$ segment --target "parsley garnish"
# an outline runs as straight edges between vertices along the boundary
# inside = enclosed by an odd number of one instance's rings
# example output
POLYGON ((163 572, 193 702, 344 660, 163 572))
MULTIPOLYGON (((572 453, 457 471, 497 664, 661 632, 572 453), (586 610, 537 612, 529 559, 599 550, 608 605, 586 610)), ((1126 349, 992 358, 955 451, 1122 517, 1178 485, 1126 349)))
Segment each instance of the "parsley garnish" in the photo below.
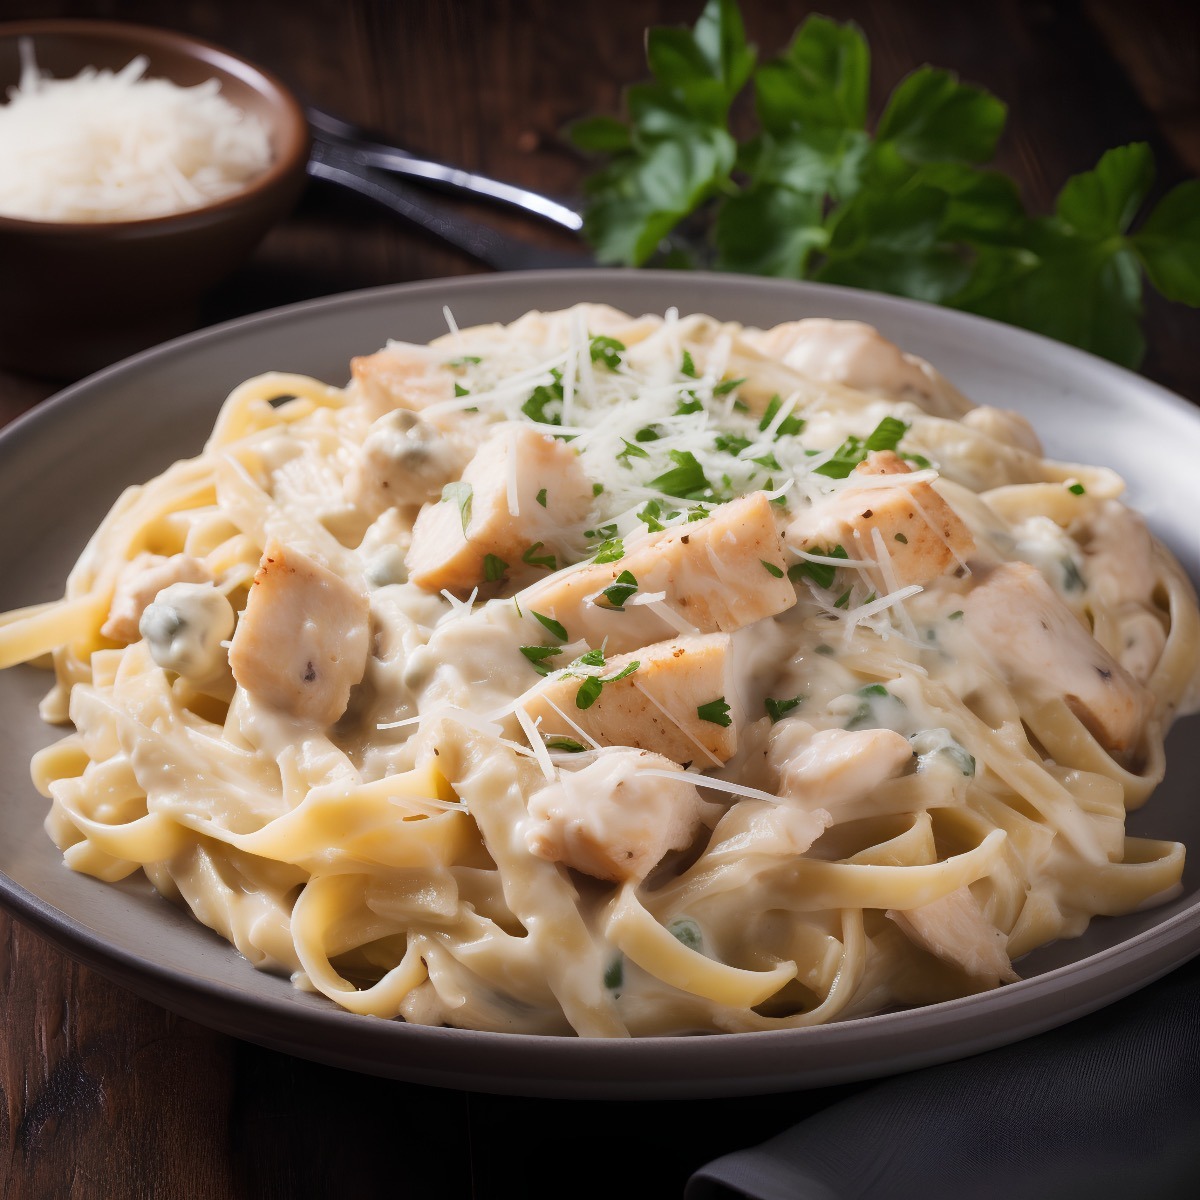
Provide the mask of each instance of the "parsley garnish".
POLYGON ((697 714, 701 720, 724 727, 732 725, 732 718, 728 715, 731 707, 722 696, 714 700, 697 707, 697 714))
POLYGON ((540 674, 544 676, 548 674, 552 667, 544 661, 562 653, 562 648, 553 646, 520 646, 520 651, 540 674))
MULTIPOLYGON (((780 423, 774 434, 776 440, 785 436, 792 436, 801 432, 805 426, 805 420, 790 414, 780 423)), ((782 398, 776 394, 771 399, 758 425, 759 430, 764 432, 769 428, 782 406, 782 398)))
POLYGON ((447 364, 448 367, 456 369, 461 368, 469 364, 478 364, 482 362, 482 357, 475 355, 466 355, 450 360, 447 364))
POLYGON ((623 986, 623 958, 619 956, 608 965, 603 977, 603 982, 606 989, 615 991, 623 986))
POLYGON ((543 488, 537 493, 536 498, 537 503, 544 508, 547 506, 547 489, 543 488))
POLYGON ((522 406, 522 411, 532 420, 540 424, 562 425, 562 412, 561 405, 564 395, 561 370, 556 368, 550 371, 553 382, 548 385, 538 385, 522 406))
POLYGON ((604 666, 605 662, 605 658, 603 650, 599 648, 595 648, 587 651, 573 662, 572 666, 576 665, 593 666, 604 666))
POLYGON ((611 607, 618 610, 622 610, 625 603, 638 588, 636 577, 629 570, 623 570, 617 577, 614 583, 603 589, 602 594, 608 601, 611 607))
POLYGON ((590 358, 593 363, 600 362, 611 371, 616 372, 623 364, 620 355, 626 350, 626 346, 618 340, 609 336, 597 335, 590 338, 590 358))
POLYGON ((834 604, 835 608, 841 609, 847 607, 850 599, 852 589, 848 588, 835 600, 834 604))
POLYGON ((664 431, 661 426, 655 424, 642 428, 635 433, 635 440, 639 443, 650 442, 658 440, 663 436, 664 431))
POLYGON ((751 440, 741 435, 733 434, 717 434, 714 439, 715 450, 736 456, 751 445, 751 440))
POLYGON ((894 540, 902 544, 908 544, 908 538, 901 532, 897 532, 894 536, 894 540))
POLYGON ((567 632, 565 628, 561 623, 554 619, 531 609, 531 614, 554 636, 563 642, 567 641, 567 632))
POLYGON ((690 451, 671 450, 667 453, 676 466, 649 481, 648 486, 669 495, 685 498, 701 498, 703 493, 710 493, 712 489, 700 463, 690 451))
POLYGON ((677 406, 674 415, 686 415, 703 410, 704 405, 695 395, 691 390, 686 393, 689 398, 685 400, 681 400, 677 406))
POLYGON ((1077 482, 1072 484, 1068 488, 1069 492, 1077 496, 1085 494, 1085 486, 1077 482))
POLYGON ((712 391, 713 397, 727 395, 747 380, 743 378, 732 379, 723 381, 715 386, 712 391))
POLYGON ((459 481, 445 484, 441 494, 441 501, 456 504, 459 510, 463 532, 465 536, 470 521, 473 495, 472 485, 459 481))
POLYGON ((599 546, 593 560, 596 564, 600 564, 617 561, 624 556, 623 540, 617 536, 608 539, 599 546))
POLYGON ((792 698, 779 700, 769 697, 764 699, 764 707, 773 724, 776 723, 794 709, 801 705, 805 699, 805 695, 798 695, 792 698))
POLYGON ((665 527, 658 519, 662 512, 660 504, 654 500, 649 500, 636 517, 645 524, 650 532, 662 531, 665 527))
POLYGON ((650 457, 648 452, 638 445, 630 442, 626 438, 621 438, 625 448, 616 454, 617 460, 627 467, 631 465, 629 460, 634 457, 647 459, 650 457))
POLYGON ((783 569, 767 560, 760 560, 761 564, 770 575, 775 578, 783 578, 785 573, 783 569))
POLYGON ((548 750, 576 753, 584 752, 587 748, 577 741, 568 737, 557 735, 547 739, 545 744, 548 750))
POLYGON ((557 569, 556 558, 552 555, 537 556, 537 552, 543 548, 543 543, 539 541, 526 549, 522 556, 522 561, 529 565, 542 567, 548 570, 553 571, 557 569))
POLYGON ((484 556, 483 563, 485 581, 495 581, 502 578, 509 564, 495 555, 489 553, 484 556))
POLYGON ((951 620, 959 620, 963 619, 964 611, 960 609, 949 614, 948 619, 951 620))
POLYGON ((470 390, 459 383, 455 381, 454 388, 454 394, 456 398, 470 395, 470 390))
MULTIPOLYGON (((832 586, 837 568, 831 564, 811 562, 804 560, 792 565, 788 570, 788 577, 795 583, 804 578, 811 579, 818 587, 827 588, 832 586)), ((845 548, 839 544, 830 549, 813 548, 811 553, 829 558, 849 559, 845 548)))
POLYGON ((599 676, 590 676, 584 679, 577 691, 575 702, 578 709, 585 710, 593 705, 602 692, 603 683, 599 676))
POLYGON ((601 483, 592 483, 592 491, 593 497, 597 497, 604 492, 604 485, 601 483))
POLYGON ((682 350, 682 359, 680 369, 681 374, 690 378, 697 378, 698 374, 692 357, 688 349, 682 350))

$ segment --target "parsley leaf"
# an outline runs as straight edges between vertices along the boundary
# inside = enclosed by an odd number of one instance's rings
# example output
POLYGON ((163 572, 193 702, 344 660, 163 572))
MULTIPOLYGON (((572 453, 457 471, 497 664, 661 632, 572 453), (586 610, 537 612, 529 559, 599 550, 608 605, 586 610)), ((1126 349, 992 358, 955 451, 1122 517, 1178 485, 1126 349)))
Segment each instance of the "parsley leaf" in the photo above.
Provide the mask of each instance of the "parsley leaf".
POLYGON ((547 739, 545 743, 547 750, 575 753, 585 752, 586 747, 574 739, 560 735, 556 735, 547 739))
POLYGON ((779 721, 790 712, 802 704, 805 698, 802 694, 792 698, 778 700, 770 697, 764 698, 764 707, 773 724, 779 721))
POLYGON ((704 498, 705 494, 710 494, 712 489, 700 463, 690 451, 670 450, 668 454, 675 467, 649 481, 648 486, 669 495, 685 498, 704 498))
POLYGON ((554 636, 563 642, 567 641, 568 636, 565 628, 561 623, 554 619, 531 609, 531 614, 554 636))
POLYGON ((575 702, 578 709, 585 710, 591 707, 599 697, 602 691, 603 683, 599 676, 589 676, 583 680, 577 691, 575 702))
POLYGON ((537 503, 544 508, 547 506, 547 489, 543 488, 537 493, 536 498, 537 503))
POLYGON ((561 648, 553 646, 520 646, 520 651, 530 662, 539 673, 544 676, 550 673, 551 667, 545 660, 549 659, 562 653, 561 648))
POLYGON ((626 346, 618 340, 608 336, 598 335, 590 338, 589 346, 590 358, 593 363, 600 362, 612 372, 619 370, 622 364, 621 354, 626 350, 626 346))
POLYGON ((811 279, 914 297, 1030 328, 1136 368, 1143 355, 1143 277, 1171 301, 1200 305, 1200 181, 1187 181, 1166 194, 1138 231, 1132 228, 1150 186, 1154 165, 1147 145, 1116 146, 1091 170, 1066 181, 1052 214, 1030 214, 1012 180, 989 166, 1008 115, 1002 100, 934 65, 914 70, 894 88, 873 131, 866 125, 871 81, 869 46, 857 25, 809 15, 782 51, 757 66, 735 0, 708 0, 694 29, 654 27, 647 31, 646 54, 652 80, 624 90, 625 120, 599 116, 576 123, 571 133, 579 147, 604 158, 588 181, 584 231, 603 263, 697 265, 764 275, 811 279), (752 83, 756 124, 739 144, 729 132, 729 106, 752 83))
MULTIPOLYGON (((792 565, 788 570, 788 576, 794 583, 806 578, 823 588, 828 588, 832 586, 837 568, 832 564, 811 562, 806 559, 792 565)), ((839 544, 829 549, 812 548, 810 553, 827 558, 849 559, 848 552, 839 544)))
POLYGON ((498 580, 502 578, 509 565, 497 556, 489 553, 485 555, 483 560, 484 574, 484 579, 489 582, 498 580))
MULTIPOLYGON (((806 424, 804 420, 789 413, 780 423, 774 434, 776 440, 785 436, 792 436, 801 432, 806 424)), ((765 432, 776 418, 782 406, 782 398, 776 394, 771 399, 758 425, 759 430, 765 432)))
POLYGON ((637 578, 629 570, 623 570, 612 584, 602 590, 601 594, 605 597, 612 608, 622 610, 625 603, 638 589, 637 578))
POLYGON ((722 696, 714 700, 697 707, 697 714, 701 720, 724 727, 732 725, 732 718, 728 715, 731 707, 722 696))
POLYGON ((459 510, 463 532, 465 536, 470 521, 473 495, 472 485, 459 481, 445 484, 441 494, 441 501, 456 504, 459 510))
POLYGON ((538 556, 537 552, 543 548, 543 543, 539 541, 526 549, 522 556, 522 561, 529 565, 542 567, 548 570, 553 571, 557 569, 556 557, 550 554, 538 556))
POLYGON ((698 374, 692 356, 688 350, 684 349, 682 352, 682 359, 680 369, 682 375, 692 378, 697 378, 698 374))
POLYGON ((562 403, 564 396, 561 369, 551 369, 552 383, 548 385, 539 385, 522 405, 522 412, 532 420, 540 424, 562 425, 562 403))
POLYGON ((631 458, 642 458, 647 459, 650 457, 648 452, 638 445, 630 442, 627 439, 621 438, 625 448, 616 455, 617 460, 621 462, 624 466, 629 467, 631 458))
POLYGON ((593 560, 597 564, 602 564, 619 560, 623 557, 625 552, 622 539, 618 537, 611 537, 602 543, 598 548, 593 560))
POLYGON ((768 560, 764 559, 760 561, 765 570, 774 578, 783 578, 785 573, 783 569, 768 560))

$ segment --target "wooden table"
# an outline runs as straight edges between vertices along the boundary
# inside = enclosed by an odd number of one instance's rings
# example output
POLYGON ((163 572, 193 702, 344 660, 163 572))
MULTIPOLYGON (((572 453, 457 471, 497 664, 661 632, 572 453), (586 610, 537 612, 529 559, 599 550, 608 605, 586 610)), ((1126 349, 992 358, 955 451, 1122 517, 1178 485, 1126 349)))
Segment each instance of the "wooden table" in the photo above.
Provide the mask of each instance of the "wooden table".
MULTIPOLYGON (((854 1089, 842 1088, 772 1097, 646 1105, 518 1100, 399 1084, 315 1065, 232 1039, 170 1015, 78 965, 0 914, 0 1193, 7 1197, 116 1197, 473 1196, 680 1196, 689 1173, 720 1153, 757 1143, 854 1089)), ((428 4, 359 0, 200 0, 172 7, 145 0, 2 0, 0 17, 103 16, 166 25, 196 33, 248 55, 335 111, 386 130, 410 146, 549 193, 575 193, 585 167, 559 136, 565 122, 592 111, 614 111, 622 85, 642 77, 641 32, 645 24, 691 21, 699 3, 526 0, 428 4)), ((837 0, 818 11, 859 21, 872 44, 875 109, 902 75, 925 61, 951 68, 1009 101, 1011 116, 999 164, 1017 178, 1032 206, 1045 211, 1067 175, 1091 167, 1105 148, 1137 139, 1150 142, 1158 163, 1157 190, 1200 172, 1200 101, 1196 18, 1169 0, 1092 0, 947 6, 932 0, 837 0)), ((479 266, 356 201, 313 188, 291 219, 269 235, 245 270, 208 302, 203 319, 210 322, 293 301, 367 286, 477 271, 479 266)), ((1147 376, 1200 403, 1200 325, 1194 312, 1149 300, 1147 376)), ((768 51, 782 45, 808 9, 802 5, 745 0, 750 37, 768 51)), ((57 390, 61 384, 0 371, 0 424, 57 390)), ((486 213, 513 232, 524 228, 486 213)))

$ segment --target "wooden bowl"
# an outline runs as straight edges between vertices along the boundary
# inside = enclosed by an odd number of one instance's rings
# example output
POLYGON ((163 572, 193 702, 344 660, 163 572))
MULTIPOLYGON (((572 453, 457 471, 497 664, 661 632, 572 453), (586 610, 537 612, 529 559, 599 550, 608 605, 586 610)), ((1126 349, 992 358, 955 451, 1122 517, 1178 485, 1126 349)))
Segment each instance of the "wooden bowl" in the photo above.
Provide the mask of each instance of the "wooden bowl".
POLYGON ((304 185, 310 138, 301 104, 277 78, 227 50, 178 32, 117 22, 63 19, 0 23, 0 97, 20 80, 19 38, 31 38, 38 67, 55 78, 70 78, 86 67, 121 69, 137 54, 148 57, 147 75, 188 87, 216 77, 224 98, 263 121, 271 133, 272 165, 238 192, 197 209, 144 219, 85 223, 46 222, 0 217, 0 364, 47 378, 71 380, 194 326, 198 301, 246 260, 267 231, 291 211, 304 185))

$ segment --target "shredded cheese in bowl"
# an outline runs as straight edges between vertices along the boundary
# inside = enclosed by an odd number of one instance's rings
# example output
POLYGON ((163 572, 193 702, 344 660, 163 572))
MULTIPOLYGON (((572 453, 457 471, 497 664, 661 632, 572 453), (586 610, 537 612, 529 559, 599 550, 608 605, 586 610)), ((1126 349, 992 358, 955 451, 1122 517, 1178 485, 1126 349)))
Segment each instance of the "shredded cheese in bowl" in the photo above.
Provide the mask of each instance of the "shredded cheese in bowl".
POLYGON ((52 79, 37 68, 31 40, 21 41, 22 77, 0 108, 0 160, 7 164, 0 176, 0 215, 45 222, 113 222, 162 216, 198 208, 238 192, 270 165, 272 154, 266 124, 225 99, 215 78, 187 88, 165 79, 147 77, 148 59, 138 55, 119 71, 87 68, 72 78, 52 79))

